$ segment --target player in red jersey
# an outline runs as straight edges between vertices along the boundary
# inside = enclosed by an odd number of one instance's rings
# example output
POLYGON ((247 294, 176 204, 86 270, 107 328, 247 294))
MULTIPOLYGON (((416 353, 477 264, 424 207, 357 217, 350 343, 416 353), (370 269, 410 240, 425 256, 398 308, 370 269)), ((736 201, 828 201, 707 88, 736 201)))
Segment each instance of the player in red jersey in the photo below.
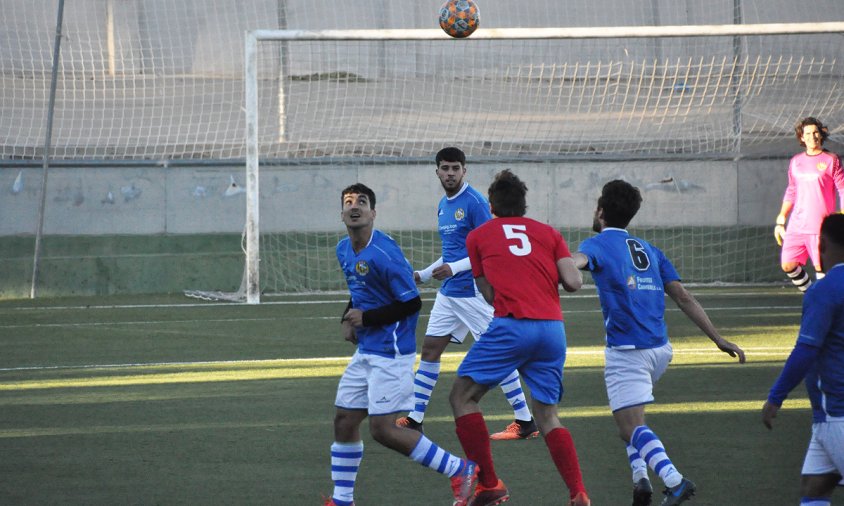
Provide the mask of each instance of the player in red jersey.
POLYGON ((566 352, 566 341, 558 288, 561 282, 566 291, 573 292, 581 287, 582 277, 561 234, 550 226, 525 217, 527 188, 523 182, 508 169, 497 174, 488 191, 490 205, 494 218, 475 229, 467 236, 467 248, 474 278, 481 293, 494 306, 494 317, 488 328, 472 347, 459 367, 450 397, 458 437, 467 456, 480 466, 479 483, 470 504, 477 506, 497 505, 509 499, 509 491, 495 473, 487 427, 479 406, 480 399, 514 370, 518 370, 531 392, 534 417, 559 472, 568 487, 571 506, 588 506, 590 502, 585 489, 573 440, 568 430, 561 425, 557 415, 557 405, 563 394, 562 378, 566 352))

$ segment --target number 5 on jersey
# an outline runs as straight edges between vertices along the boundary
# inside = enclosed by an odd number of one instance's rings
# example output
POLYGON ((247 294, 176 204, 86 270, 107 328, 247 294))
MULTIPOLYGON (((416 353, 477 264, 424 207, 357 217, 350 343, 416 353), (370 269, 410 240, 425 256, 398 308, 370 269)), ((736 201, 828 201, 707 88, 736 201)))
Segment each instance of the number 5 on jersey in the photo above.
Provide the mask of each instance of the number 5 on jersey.
POLYGON ((516 256, 526 256, 530 254, 532 250, 532 246, 526 233, 526 225, 520 225, 506 224, 502 226, 506 238, 512 240, 518 241, 518 244, 513 244, 509 245, 509 251, 516 256))

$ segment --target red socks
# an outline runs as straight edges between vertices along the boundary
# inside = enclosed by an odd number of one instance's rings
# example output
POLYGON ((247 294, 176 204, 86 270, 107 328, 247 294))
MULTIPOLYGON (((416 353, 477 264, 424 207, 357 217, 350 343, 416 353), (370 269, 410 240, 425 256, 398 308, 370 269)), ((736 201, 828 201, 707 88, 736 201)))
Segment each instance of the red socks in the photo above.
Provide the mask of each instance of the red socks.
POLYGON ((552 458, 561 476, 569 489, 570 495, 573 499, 580 492, 586 492, 584 485, 577 455, 573 440, 568 429, 562 427, 553 430, 545 436, 545 442, 549 449, 552 458))
POLYGON ((464 415, 455 420, 456 428, 456 433, 467 458, 475 462, 479 468, 479 483, 485 487, 491 488, 497 486, 498 478, 495 472, 492 456, 488 429, 481 412, 464 415))

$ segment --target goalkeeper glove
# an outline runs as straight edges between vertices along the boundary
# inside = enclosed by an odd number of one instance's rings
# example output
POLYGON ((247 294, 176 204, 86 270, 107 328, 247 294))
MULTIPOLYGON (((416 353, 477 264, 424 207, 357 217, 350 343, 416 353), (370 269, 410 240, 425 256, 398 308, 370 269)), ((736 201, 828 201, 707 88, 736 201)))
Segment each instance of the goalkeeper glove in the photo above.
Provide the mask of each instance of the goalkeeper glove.
POLYGON ((776 220, 776 225, 774 229, 774 236, 779 246, 782 246, 784 235, 785 237, 785 217, 779 215, 776 220))

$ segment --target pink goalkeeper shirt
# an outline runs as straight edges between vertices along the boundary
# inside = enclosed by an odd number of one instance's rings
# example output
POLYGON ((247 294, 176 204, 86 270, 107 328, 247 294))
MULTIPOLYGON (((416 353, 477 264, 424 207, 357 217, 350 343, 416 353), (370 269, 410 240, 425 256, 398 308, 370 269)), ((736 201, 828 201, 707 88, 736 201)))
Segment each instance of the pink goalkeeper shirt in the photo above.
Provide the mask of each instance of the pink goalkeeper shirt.
POLYGON ((788 222, 788 233, 818 235, 823 220, 827 215, 835 213, 835 191, 837 187, 840 202, 844 205, 844 174, 838 155, 827 151, 815 155, 809 155, 804 152, 792 157, 789 165, 788 182, 783 201, 794 203, 788 222))

